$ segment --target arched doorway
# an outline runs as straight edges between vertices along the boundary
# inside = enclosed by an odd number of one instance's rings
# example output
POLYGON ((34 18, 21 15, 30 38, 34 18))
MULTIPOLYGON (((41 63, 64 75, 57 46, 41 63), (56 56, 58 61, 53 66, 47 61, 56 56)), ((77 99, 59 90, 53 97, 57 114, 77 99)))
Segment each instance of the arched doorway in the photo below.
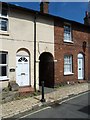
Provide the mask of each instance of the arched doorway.
POLYGON ((30 72, 29 69, 30 65, 29 60, 29 56, 30 56, 27 50, 19 50, 16 55, 16 83, 20 86, 29 86, 30 84, 30 74, 29 76, 30 72))
POLYGON ((41 82, 44 81, 44 86, 47 87, 54 87, 54 63, 52 54, 48 52, 45 52, 41 54, 39 58, 40 62, 39 63, 39 84, 41 87, 41 82))
POLYGON ((84 78, 84 57, 82 53, 79 53, 78 56, 78 79, 79 79, 83 80, 84 78))

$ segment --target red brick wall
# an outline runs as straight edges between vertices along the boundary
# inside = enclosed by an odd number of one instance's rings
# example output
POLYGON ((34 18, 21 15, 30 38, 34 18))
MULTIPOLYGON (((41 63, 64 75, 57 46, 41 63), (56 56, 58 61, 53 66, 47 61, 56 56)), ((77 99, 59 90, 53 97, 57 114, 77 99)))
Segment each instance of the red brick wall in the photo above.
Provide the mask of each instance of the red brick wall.
POLYGON ((78 73, 77 68, 78 70, 77 61, 77 57, 79 53, 80 53, 84 54, 85 58, 85 80, 88 80, 88 73, 89 75, 88 70, 88 47, 86 47, 85 53, 84 51, 82 45, 83 47, 83 43, 85 40, 88 45, 88 32, 87 28, 79 24, 72 23, 71 26, 72 26, 72 30, 73 42, 75 43, 65 43, 64 40, 64 32, 63 25, 64 27, 64 22, 57 19, 54 24, 55 24, 54 30, 55 46, 54 45, 55 53, 55 60, 57 60, 57 62, 55 62, 55 84, 58 84, 62 82, 71 81, 76 81, 77 83, 78 79, 78 73), (64 75, 64 56, 65 54, 69 55, 73 55, 73 73, 75 74, 71 75, 64 75))
MULTIPOLYGON (((89 56, 88 56, 88 78, 90 82, 90 30, 89 30, 89 35, 88 35, 88 54, 89 54, 89 56)), ((89 28, 90 29, 90 28, 89 28)))

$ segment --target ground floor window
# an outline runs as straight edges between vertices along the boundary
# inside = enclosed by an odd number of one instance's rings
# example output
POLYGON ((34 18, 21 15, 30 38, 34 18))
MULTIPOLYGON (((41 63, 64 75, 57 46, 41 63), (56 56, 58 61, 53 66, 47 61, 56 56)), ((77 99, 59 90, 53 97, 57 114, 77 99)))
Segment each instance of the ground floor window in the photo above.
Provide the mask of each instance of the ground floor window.
POLYGON ((7 53, 5 52, 0 52, 0 80, 4 80, 2 79, 7 78, 7 53))
POLYGON ((72 55, 65 55, 64 58, 64 75, 72 73, 72 55))

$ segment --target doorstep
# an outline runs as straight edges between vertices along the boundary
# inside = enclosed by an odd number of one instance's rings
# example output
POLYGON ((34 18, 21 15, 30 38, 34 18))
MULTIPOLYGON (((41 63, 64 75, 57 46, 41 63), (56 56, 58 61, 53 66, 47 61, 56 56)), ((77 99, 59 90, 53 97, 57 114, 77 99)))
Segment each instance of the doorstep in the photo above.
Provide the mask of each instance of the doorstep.
POLYGON ((32 86, 27 86, 25 87, 19 87, 19 93, 20 95, 24 95, 28 93, 33 93, 34 92, 34 88, 30 87, 32 86))

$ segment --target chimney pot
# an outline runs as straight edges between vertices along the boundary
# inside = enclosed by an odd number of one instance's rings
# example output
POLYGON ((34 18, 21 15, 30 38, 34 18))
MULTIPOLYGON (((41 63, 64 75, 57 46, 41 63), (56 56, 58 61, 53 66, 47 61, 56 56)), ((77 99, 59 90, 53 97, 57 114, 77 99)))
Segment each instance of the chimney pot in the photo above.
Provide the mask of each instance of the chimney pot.
POLYGON ((45 13, 49 13, 49 4, 48 0, 42 0, 40 4, 40 12, 45 13))
POLYGON ((90 12, 86 11, 86 15, 84 19, 84 24, 90 26, 90 12))

